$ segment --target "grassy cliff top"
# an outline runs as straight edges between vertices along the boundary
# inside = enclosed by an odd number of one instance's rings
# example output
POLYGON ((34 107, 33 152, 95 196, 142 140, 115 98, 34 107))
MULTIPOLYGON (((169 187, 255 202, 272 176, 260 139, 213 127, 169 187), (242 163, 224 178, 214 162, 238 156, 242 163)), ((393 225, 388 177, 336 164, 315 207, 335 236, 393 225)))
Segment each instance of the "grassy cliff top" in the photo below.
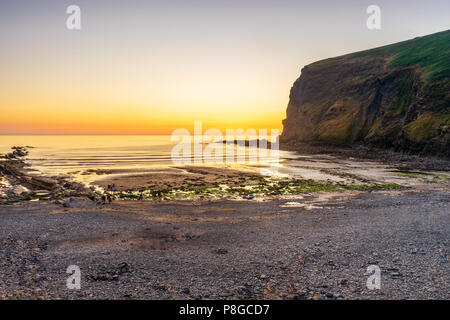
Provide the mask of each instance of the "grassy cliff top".
POLYGON ((445 31, 389 45, 377 48, 354 53, 349 55, 350 58, 370 57, 379 56, 388 56, 392 58, 386 67, 390 68, 394 68, 411 66, 415 65, 420 66, 425 74, 425 79, 430 82, 442 80, 446 78, 450 78, 450 30, 445 31))

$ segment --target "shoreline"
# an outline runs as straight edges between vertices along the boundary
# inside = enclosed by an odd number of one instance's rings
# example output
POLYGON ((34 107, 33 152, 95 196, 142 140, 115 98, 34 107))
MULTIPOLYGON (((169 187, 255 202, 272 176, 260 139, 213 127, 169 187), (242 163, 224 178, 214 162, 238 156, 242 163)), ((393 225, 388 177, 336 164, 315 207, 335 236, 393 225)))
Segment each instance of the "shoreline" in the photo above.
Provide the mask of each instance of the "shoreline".
MULTIPOLYGON (((136 174, 130 171, 89 172, 100 179, 95 183, 101 188, 115 182, 118 191, 106 193, 114 196, 130 191, 130 196, 99 205, 98 199, 103 193, 74 182, 68 177, 45 177, 50 189, 39 191, 28 185, 33 195, 10 201, 0 202, 0 266, 4 272, 0 274, 0 299, 313 299, 448 299, 449 287, 446 278, 448 247, 450 196, 450 174, 446 172, 401 170, 405 163, 400 162, 387 166, 377 162, 325 157, 289 159, 289 166, 282 168, 289 174, 299 174, 290 179, 265 177, 254 173, 211 167, 179 167, 136 174), (139 199, 139 189, 165 190, 170 186, 171 190, 200 191, 184 200, 164 194, 139 199), (365 286, 367 265, 378 264, 382 271, 382 290, 370 291, 365 286), (78 264, 82 273, 82 289, 74 291, 66 288, 66 267, 78 264), (236 188, 235 192, 209 193, 224 184, 236 188), (298 178, 312 171, 324 180, 298 178), (242 195, 243 191, 255 197, 245 199, 242 195)), ((36 177, 24 166, 23 155, 16 155, 0 162, 0 168, 16 168, 9 179, 25 184, 36 177)))
POLYGON ((411 153, 399 152, 392 149, 385 149, 362 144, 346 145, 342 145, 319 143, 301 143, 303 142, 292 143, 280 142, 280 150, 297 152, 303 154, 325 154, 337 157, 347 158, 351 157, 362 161, 373 160, 385 163, 406 170, 425 170, 450 171, 450 158, 444 156, 430 155, 423 155, 411 153))
MULTIPOLYGON (((407 189, 422 184, 448 185, 450 181, 450 160, 430 158, 419 158, 405 159, 403 154, 390 155, 390 164, 386 164, 386 154, 380 154, 379 160, 375 161, 369 157, 362 158, 362 150, 348 150, 342 149, 340 153, 327 154, 333 158, 314 156, 301 159, 297 158, 285 160, 281 168, 281 175, 269 176, 253 171, 215 166, 191 165, 149 169, 93 169, 77 171, 84 176, 92 176, 88 185, 75 181, 71 175, 48 176, 36 174, 25 162, 25 157, 29 154, 26 147, 14 147, 12 152, 4 156, 0 163, 0 202, 33 201, 51 200, 62 203, 72 197, 81 197, 88 198, 97 203, 106 196, 113 200, 145 200, 220 199, 233 199, 245 196, 256 197, 303 194, 314 192, 342 192, 350 190, 363 191, 407 189), (114 191, 108 190, 114 184, 114 191)), ((319 149, 313 148, 308 150, 313 154, 319 149)))

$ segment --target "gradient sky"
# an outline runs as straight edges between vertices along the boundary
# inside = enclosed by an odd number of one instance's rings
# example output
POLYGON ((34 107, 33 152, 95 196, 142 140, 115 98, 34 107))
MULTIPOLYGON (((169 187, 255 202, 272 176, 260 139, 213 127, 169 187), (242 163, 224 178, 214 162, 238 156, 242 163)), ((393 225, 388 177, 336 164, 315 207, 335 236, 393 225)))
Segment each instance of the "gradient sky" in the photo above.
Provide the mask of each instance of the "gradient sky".
POLYGON ((383 0, 335 1, 316 0, 312 1, 184 0, 153 1, 149 0, 69 0, 0 0, 0 134, 169 134, 176 128, 192 128, 194 120, 202 120, 206 128, 281 128, 291 87, 303 66, 321 59, 392 43, 444 30, 450 29, 450 1, 383 0), (66 30, 66 7, 72 4, 81 6, 82 31, 66 30), (381 7, 382 30, 372 31, 366 28, 366 7, 372 3, 381 7))

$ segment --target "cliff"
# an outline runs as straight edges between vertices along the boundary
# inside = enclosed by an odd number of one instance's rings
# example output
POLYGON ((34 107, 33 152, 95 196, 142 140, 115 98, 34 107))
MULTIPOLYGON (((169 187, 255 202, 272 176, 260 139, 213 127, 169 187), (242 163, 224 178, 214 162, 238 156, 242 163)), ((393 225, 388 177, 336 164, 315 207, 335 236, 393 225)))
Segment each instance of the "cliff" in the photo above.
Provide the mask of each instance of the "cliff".
POLYGON ((283 122, 284 129, 280 140, 283 145, 294 145, 298 142, 326 144, 340 144, 351 145, 357 143, 421 154, 450 156, 450 30, 382 47, 315 62, 303 68, 300 77, 295 82, 290 92, 290 99, 287 110, 287 117, 283 122))

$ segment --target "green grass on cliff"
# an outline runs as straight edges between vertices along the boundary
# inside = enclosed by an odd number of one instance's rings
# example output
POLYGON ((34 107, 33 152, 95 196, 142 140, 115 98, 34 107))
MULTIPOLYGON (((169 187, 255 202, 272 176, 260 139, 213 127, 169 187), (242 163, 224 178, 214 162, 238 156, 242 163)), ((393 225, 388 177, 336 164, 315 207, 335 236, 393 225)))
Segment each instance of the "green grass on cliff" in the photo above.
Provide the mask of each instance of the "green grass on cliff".
POLYGON ((412 76, 413 75, 408 75, 403 79, 403 83, 402 84, 398 90, 397 95, 394 100, 395 115, 396 114, 404 114, 406 111, 406 109, 412 101, 414 92, 413 88, 413 84, 414 80, 412 76))
POLYGON ((411 122, 404 128, 411 140, 418 142, 428 140, 438 135, 438 131, 439 127, 443 124, 448 124, 449 120, 449 116, 445 119, 442 115, 438 114, 434 114, 430 112, 426 112, 418 117, 416 120, 411 122))
POLYGON ((450 30, 445 31, 426 36, 414 38, 414 39, 382 47, 355 53, 350 56, 355 57, 392 56, 392 60, 388 64, 388 68, 396 68, 416 65, 422 67, 425 74, 425 79, 430 82, 437 81, 450 77, 450 30))

